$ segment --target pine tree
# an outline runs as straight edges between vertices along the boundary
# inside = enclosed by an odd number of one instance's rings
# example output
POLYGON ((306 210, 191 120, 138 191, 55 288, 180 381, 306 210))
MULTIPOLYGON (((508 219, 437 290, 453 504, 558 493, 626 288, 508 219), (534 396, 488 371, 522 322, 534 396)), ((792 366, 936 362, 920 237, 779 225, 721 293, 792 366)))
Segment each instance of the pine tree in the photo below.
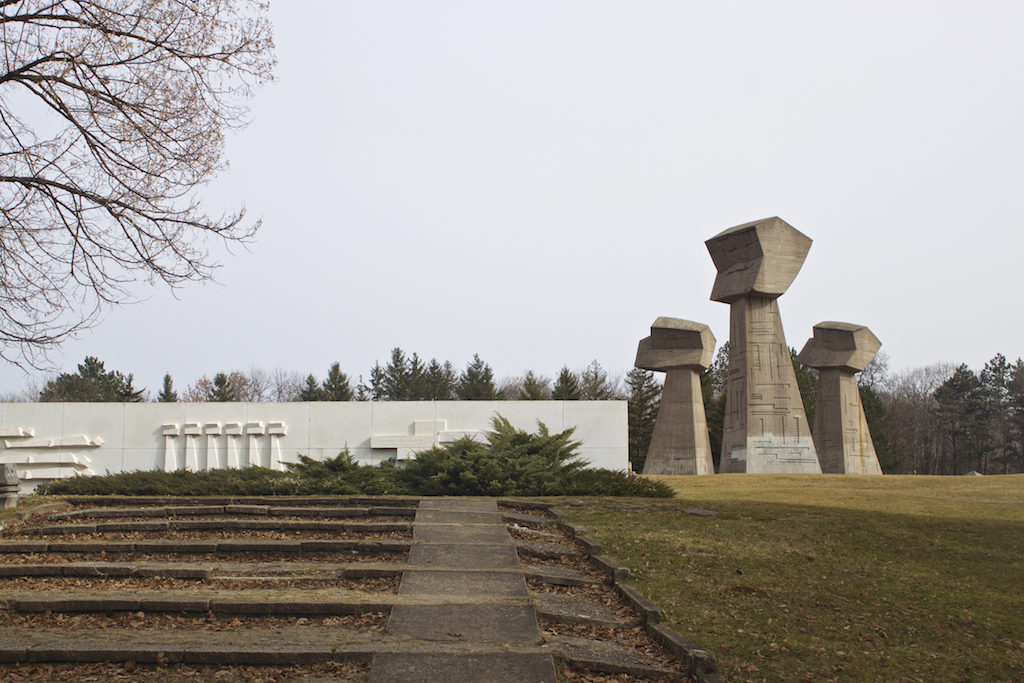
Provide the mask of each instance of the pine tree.
POLYGON ((639 368, 635 368, 627 373, 625 381, 629 391, 628 406, 628 456, 634 472, 642 472, 644 463, 659 409, 662 387, 655 379, 653 372, 639 368))
POLYGON ((474 354, 473 360, 467 366, 465 371, 461 374, 458 384, 458 398, 462 400, 494 400, 496 393, 492 368, 483 361, 478 354, 474 354))
POLYGON ((455 388, 457 381, 455 370, 451 363, 447 361, 442 365, 435 359, 431 359, 426 370, 426 394, 424 398, 431 400, 452 400, 455 396, 455 388))
POLYGON ((406 400, 430 400, 427 372, 427 368, 418 354, 414 352, 407 362, 407 385, 406 400))
POLYGON ((124 375, 118 371, 107 372, 102 361, 95 357, 88 356, 78 367, 78 374, 62 373, 46 383, 40 392, 39 401, 43 402, 64 401, 93 402, 138 402, 143 400, 143 390, 136 390, 133 385, 133 374, 124 375))
POLYGON ((725 341, 719 348, 711 365, 701 375, 701 385, 713 464, 717 470, 720 462, 724 425, 724 417, 727 394, 729 342, 725 341))
POLYGON ((299 400, 308 402, 321 401, 326 400, 324 392, 313 374, 308 375, 302 388, 299 394, 299 400))
POLYGON ((163 379, 163 386, 157 398, 158 402, 176 402, 179 400, 176 392, 173 387, 173 382, 170 374, 166 373, 163 379))
POLYGON ((213 379, 213 384, 210 390, 207 400, 211 402, 234 402, 239 400, 230 382, 227 374, 223 372, 218 372, 213 379))
POLYGON ((790 347, 791 359, 799 391, 808 423, 808 429, 813 428, 818 384, 818 376, 817 371, 797 362, 797 349, 790 347))
POLYGON ((564 365, 556 380, 552 390, 552 400, 578 400, 581 398, 578 377, 564 365))
POLYGON ((323 400, 332 401, 350 401, 353 397, 353 393, 349 383, 349 379, 347 375, 340 370, 340 363, 336 362, 330 366, 326 379, 322 382, 322 388, 323 400))
POLYGON ((934 395, 938 414, 941 419, 941 429, 946 447, 946 474, 964 474, 963 461, 976 461, 986 426, 982 418, 984 408, 982 385, 977 375, 965 364, 960 364, 951 377, 935 390, 934 395))
POLYGON ((527 372, 523 379, 520 391, 519 400, 544 400, 550 397, 551 392, 549 379, 544 377, 539 377, 531 371, 527 372))
POLYGON ((365 387, 364 395, 371 401, 384 400, 388 397, 385 394, 385 373, 378 361, 371 370, 369 380, 365 387))
POLYGON ((383 371, 383 386, 382 399, 395 401, 409 400, 411 387, 410 375, 407 357, 401 348, 395 347, 391 353, 391 360, 383 371))

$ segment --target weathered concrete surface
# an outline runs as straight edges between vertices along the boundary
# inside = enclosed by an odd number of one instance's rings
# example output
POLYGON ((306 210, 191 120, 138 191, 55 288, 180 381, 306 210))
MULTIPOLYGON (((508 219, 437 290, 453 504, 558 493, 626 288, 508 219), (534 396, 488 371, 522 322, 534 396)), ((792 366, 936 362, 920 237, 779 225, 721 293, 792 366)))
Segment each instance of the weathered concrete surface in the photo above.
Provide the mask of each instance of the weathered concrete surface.
POLYGON ((700 381, 699 373, 710 365, 715 345, 715 339, 707 325, 675 318, 659 317, 651 327, 651 335, 640 342, 635 363, 637 367, 666 373, 659 410, 643 468, 643 474, 699 475, 713 474, 714 470, 700 381))
POLYGON ((420 654, 396 653, 376 655, 369 678, 370 683, 382 683, 396 681, 433 681, 457 683, 556 683, 550 654, 536 653, 495 652, 480 654, 420 654))
POLYGON ((421 524, 499 524, 503 521, 501 514, 497 512, 482 512, 447 510, 425 509, 418 512, 416 516, 416 521, 421 524))
MULTIPOLYGON (((518 560, 495 500, 440 499, 423 501, 416 517, 408 570, 403 574, 400 595, 440 598, 462 597, 468 604, 416 605, 396 605, 391 611, 388 622, 388 634, 441 643, 466 642, 474 645, 539 646, 542 642, 533 605, 529 599, 523 574, 516 572, 479 571, 501 566, 518 567, 518 560), (440 519, 460 518, 476 522, 488 518, 489 523, 435 523, 440 519), (432 569, 417 570, 418 566, 432 569)), ((555 681, 554 661, 550 654, 498 652, 486 655, 475 653, 437 653, 424 657, 397 653, 376 655, 371 670, 370 681, 448 680, 455 681, 555 681)))
POLYGON ((730 228, 705 242, 719 273, 710 298, 730 304, 730 353, 720 472, 781 473, 820 473, 821 469, 799 392, 779 313, 777 298, 784 293, 799 271, 812 241, 777 217, 730 228))
POLYGON ((882 474, 860 397, 860 393, 855 374, 867 367, 882 344, 867 327, 842 322, 823 322, 813 327, 813 338, 808 340, 798 357, 799 361, 819 371, 819 379, 813 436, 823 473, 878 475, 882 474))
POLYGON ((495 524, 428 524, 416 523, 413 529, 413 541, 423 543, 479 543, 496 544, 509 541, 509 536, 499 517, 495 524))
POLYGON ((493 598, 525 598, 529 595, 523 574, 517 571, 500 572, 496 571, 441 571, 408 569, 403 573, 399 591, 399 595, 456 596, 470 598, 484 597, 493 598))
POLYGON ((418 605, 397 605, 392 609, 388 624, 388 631, 393 634, 434 641, 463 641, 493 643, 512 643, 526 645, 539 645, 541 640, 533 606, 525 598, 521 604, 511 604, 489 602, 478 604, 418 605))
POLYGON ((510 544, 482 544, 472 545, 452 543, 434 543, 430 544, 412 543, 408 562, 412 566, 461 569, 495 569, 517 567, 518 557, 514 546, 510 544))

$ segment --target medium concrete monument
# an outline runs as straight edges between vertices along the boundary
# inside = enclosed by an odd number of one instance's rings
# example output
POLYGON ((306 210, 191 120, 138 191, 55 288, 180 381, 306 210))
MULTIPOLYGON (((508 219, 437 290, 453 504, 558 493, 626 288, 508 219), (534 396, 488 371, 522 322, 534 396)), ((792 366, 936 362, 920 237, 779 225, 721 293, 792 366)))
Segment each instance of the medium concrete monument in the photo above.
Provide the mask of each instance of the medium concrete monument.
POLYGON ((813 327, 813 337, 808 340, 798 357, 800 362, 819 371, 819 382, 813 436, 822 470, 826 473, 855 474, 882 474, 866 420, 855 375, 866 367, 875 356, 882 344, 868 328, 860 325, 838 322, 823 322, 813 327))
POLYGON ((718 272, 710 299, 730 304, 730 344, 726 407, 720 472, 777 473, 817 473, 821 471, 799 392, 777 305, 777 298, 786 291, 801 268, 812 241, 780 218, 773 217, 733 227, 705 241, 718 272))
POLYGON ((635 363, 639 368, 667 373, 658 414, 643 468, 643 474, 701 475, 714 473, 699 373, 710 365, 716 341, 707 325, 669 317, 659 317, 651 327, 651 335, 640 341, 635 363))

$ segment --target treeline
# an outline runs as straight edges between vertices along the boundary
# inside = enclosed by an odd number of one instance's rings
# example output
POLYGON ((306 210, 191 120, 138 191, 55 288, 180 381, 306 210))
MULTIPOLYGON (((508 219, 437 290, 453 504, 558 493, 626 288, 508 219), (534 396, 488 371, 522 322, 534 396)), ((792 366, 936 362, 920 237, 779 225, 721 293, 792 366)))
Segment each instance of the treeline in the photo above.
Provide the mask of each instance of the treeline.
POLYGON ((1003 354, 997 354, 977 372, 965 365, 937 364, 894 375, 882 372, 875 383, 884 403, 884 426, 891 463, 887 471, 924 474, 1000 474, 1024 472, 1024 362, 1019 358, 1011 364, 1003 354))
MULTIPOLYGON (((162 386, 154 400, 160 402, 313 401, 512 400, 606 400, 627 398, 621 382, 613 377, 596 360, 576 372, 565 366, 554 379, 532 371, 497 380, 492 367, 477 355, 460 371, 449 361, 425 360, 415 353, 409 355, 400 348, 394 348, 387 364, 375 363, 365 380, 361 374, 354 382, 337 362, 331 364, 323 378, 280 369, 269 372, 256 368, 218 372, 211 377, 202 376, 179 393, 170 374, 164 376, 162 386)), ((41 401, 147 401, 151 395, 144 389, 134 387, 134 375, 106 369, 103 361, 91 356, 78 365, 77 373, 62 373, 46 382, 38 392, 31 392, 28 399, 41 401)))
MULTIPOLYGON (((1024 360, 1011 363, 999 353, 977 373, 965 365, 939 364, 890 374, 886 354, 880 354, 859 376, 861 398, 880 464, 885 473, 964 474, 973 471, 983 474, 1024 472, 1024 360)), ((460 371, 450 361, 426 360, 395 347, 387 364, 375 363, 366 377, 353 380, 334 362, 322 378, 283 370, 226 371, 199 378, 179 394, 170 375, 165 376, 156 401, 279 401, 464 400, 628 400, 629 459, 634 471, 641 471, 660 403, 662 378, 649 371, 634 368, 621 379, 611 377, 597 360, 574 372, 565 365, 554 379, 531 371, 496 381, 493 369, 477 355, 460 371)), ((149 393, 134 386, 134 375, 106 370, 102 361, 88 356, 75 373, 62 373, 28 396, 31 401, 148 401, 149 393)), ((728 341, 720 347, 711 366, 701 376, 712 454, 717 469, 720 457, 728 371, 728 341)), ((817 372, 796 362, 795 349, 790 350, 808 421, 813 425, 817 388, 817 372)))

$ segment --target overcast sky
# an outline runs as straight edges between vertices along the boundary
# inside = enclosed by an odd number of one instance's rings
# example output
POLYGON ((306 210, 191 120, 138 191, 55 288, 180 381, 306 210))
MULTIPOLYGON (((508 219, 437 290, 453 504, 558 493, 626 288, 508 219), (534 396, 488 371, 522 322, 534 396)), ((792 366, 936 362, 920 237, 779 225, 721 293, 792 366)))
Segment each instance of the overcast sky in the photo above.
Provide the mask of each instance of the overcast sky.
MULTIPOLYGON (((217 284, 188 286, 177 295, 139 288, 145 302, 115 310, 52 358, 60 369, 73 370, 85 355, 96 355, 155 394, 166 371, 179 388, 220 370, 282 367, 322 377, 333 360, 355 379, 396 346, 463 365, 477 352, 502 377, 531 369, 549 375, 596 360, 616 373, 631 368, 638 341, 660 314, 708 323, 721 344, 728 338, 728 306, 708 300, 715 271, 703 242, 728 227, 776 214, 814 240, 804 268, 779 302, 788 343, 800 349, 820 320, 865 323, 880 338, 895 370, 943 361, 965 362, 977 369, 994 354, 1024 355, 1024 316, 1020 311, 1024 224, 1024 3, 1016 1, 598 2, 381 2, 275 0, 271 12, 279 60, 278 79, 254 100, 251 125, 228 142, 229 171, 208 189, 211 209, 245 206, 264 226, 248 251, 221 252, 217 284)), ((27 378, 19 369, 0 364, 0 391, 20 390, 27 378)))

